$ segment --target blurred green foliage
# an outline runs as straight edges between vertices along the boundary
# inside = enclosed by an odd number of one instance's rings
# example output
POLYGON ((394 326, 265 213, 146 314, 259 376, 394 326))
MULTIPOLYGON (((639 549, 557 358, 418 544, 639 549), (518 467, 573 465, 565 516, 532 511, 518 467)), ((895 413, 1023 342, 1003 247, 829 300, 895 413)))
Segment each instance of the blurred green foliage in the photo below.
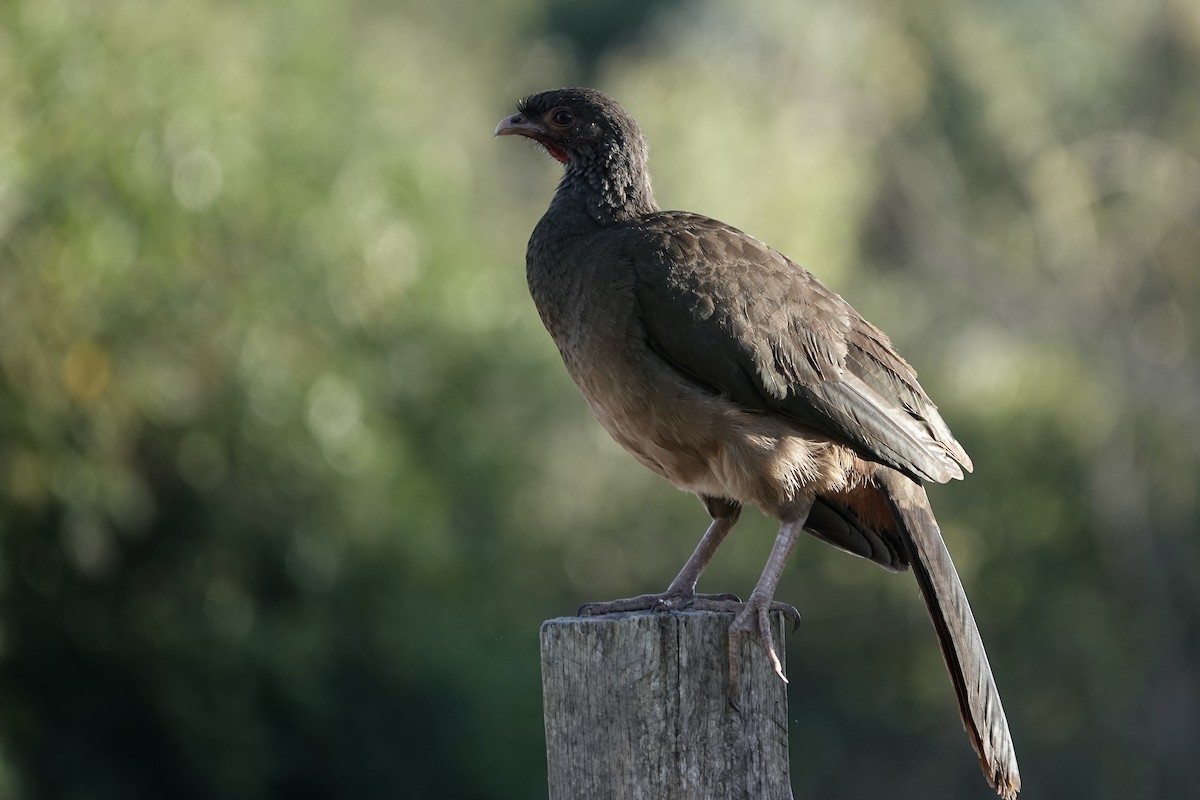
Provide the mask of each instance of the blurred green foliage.
MULTIPOLYGON (((706 524, 701 506, 640 469, 601 434, 567 379, 524 291, 523 242, 552 194, 555 166, 489 132, 523 92, 586 80, 611 91, 640 119, 649 138, 660 202, 717 216, 773 244, 823 277, 898 341, 978 465, 970 480, 934 491, 934 501, 979 617, 1011 719, 1029 797, 1159 798, 1200 795, 1200 542, 1200 336, 1200 10, 1191 2, 825 4, 698 2, 613 6, 509 0, 485 4, 28 0, 0 5, 0 794, 0 798, 267 797, 531 798, 544 794, 537 625, 584 602, 662 588, 706 524)), ((779 593, 806 614, 789 647, 797 797, 985 797, 913 584, 812 542, 799 548, 779 593)), ((704 581, 709 589, 747 591, 770 547, 771 524, 748 514, 704 581)))

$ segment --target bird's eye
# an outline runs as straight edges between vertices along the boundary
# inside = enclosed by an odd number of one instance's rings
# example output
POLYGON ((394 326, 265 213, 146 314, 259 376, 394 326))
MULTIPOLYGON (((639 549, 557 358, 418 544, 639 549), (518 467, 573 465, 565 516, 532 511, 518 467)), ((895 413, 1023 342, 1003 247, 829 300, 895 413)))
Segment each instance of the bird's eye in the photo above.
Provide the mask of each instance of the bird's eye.
POLYGON ((559 109, 552 115, 552 120, 556 125, 564 127, 571 124, 574 120, 573 114, 569 111, 565 109, 559 109))

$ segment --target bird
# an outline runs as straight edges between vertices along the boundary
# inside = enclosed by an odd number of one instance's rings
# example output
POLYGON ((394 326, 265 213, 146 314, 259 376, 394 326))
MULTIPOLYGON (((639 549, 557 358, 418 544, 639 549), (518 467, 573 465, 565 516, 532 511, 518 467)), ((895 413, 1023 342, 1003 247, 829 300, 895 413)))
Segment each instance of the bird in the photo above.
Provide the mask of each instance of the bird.
POLYGON ((518 100, 515 113, 500 120, 493 134, 531 139, 562 166, 563 174, 547 210, 533 229, 525 256, 529 292, 568 372, 604 429, 642 465, 701 500, 712 522, 666 592, 586 605, 582 613, 698 608, 734 611, 730 639, 758 636, 779 678, 786 680, 771 633, 770 614, 796 612, 773 598, 781 575, 801 531, 897 573, 911 568, 935 629, 965 729, 988 783, 1006 800, 1014 799, 1021 786, 1010 730, 976 622, 925 492, 924 482, 945 483, 973 470, 971 460, 888 337, 812 274, 750 235, 704 215, 659 208, 651 188, 646 140, 634 118, 606 93, 578 86, 539 92, 518 100), (760 577, 744 604, 733 595, 697 593, 697 580, 748 504, 779 521, 778 533, 760 577))

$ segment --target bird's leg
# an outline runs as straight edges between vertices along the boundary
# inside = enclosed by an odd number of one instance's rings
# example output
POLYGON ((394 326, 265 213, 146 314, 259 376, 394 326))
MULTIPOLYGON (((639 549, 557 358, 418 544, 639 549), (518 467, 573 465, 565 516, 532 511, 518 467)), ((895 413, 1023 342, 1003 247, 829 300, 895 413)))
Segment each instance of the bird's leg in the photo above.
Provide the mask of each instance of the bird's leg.
POLYGON ((706 497, 702 499, 710 513, 713 521, 691 555, 666 590, 665 595, 669 597, 693 598, 697 597, 714 599, 727 598, 738 601, 736 595, 696 595, 695 588, 701 574, 710 562, 716 551, 740 517, 741 505, 734 502, 706 497))
POLYGON ((702 498, 712 517, 712 522, 691 555, 665 592, 606 602, 585 604, 578 611, 579 616, 592 616, 626 611, 653 610, 672 611, 692 607, 708 610, 730 610, 730 604, 740 604, 740 599, 734 594, 698 594, 695 590, 699 577, 740 516, 741 506, 731 501, 702 498))
POLYGON ((779 580, 796 541, 800 535, 813 499, 809 498, 797 507, 793 507, 782 522, 770 555, 757 583, 748 600, 731 624, 729 648, 730 696, 735 697, 739 684, 741 665, 741 642, 750 635, 757 633, 775 672, 783 681, 787 682, 780 659, 775 647, 770 624, 770 612, 780 609, 773 599, 779 580))

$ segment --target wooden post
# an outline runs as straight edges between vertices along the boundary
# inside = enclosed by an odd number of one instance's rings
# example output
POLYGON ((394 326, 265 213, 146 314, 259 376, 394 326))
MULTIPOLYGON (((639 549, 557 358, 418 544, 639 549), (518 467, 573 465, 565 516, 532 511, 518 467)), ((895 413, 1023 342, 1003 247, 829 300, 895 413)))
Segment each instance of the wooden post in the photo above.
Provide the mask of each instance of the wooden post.
MULTIPOLYGON (((742 645, 743 668, 734 709, 728 693, 728 628, 733 615, 691 611, 560 618, 545 622, 540 633, 550 800, 792 800, 788 766, 786 686, 772 671, 759 641, 754 637, 742 645)), ((784 625, 775 618, 775 641, 782 657, 784 625)))

